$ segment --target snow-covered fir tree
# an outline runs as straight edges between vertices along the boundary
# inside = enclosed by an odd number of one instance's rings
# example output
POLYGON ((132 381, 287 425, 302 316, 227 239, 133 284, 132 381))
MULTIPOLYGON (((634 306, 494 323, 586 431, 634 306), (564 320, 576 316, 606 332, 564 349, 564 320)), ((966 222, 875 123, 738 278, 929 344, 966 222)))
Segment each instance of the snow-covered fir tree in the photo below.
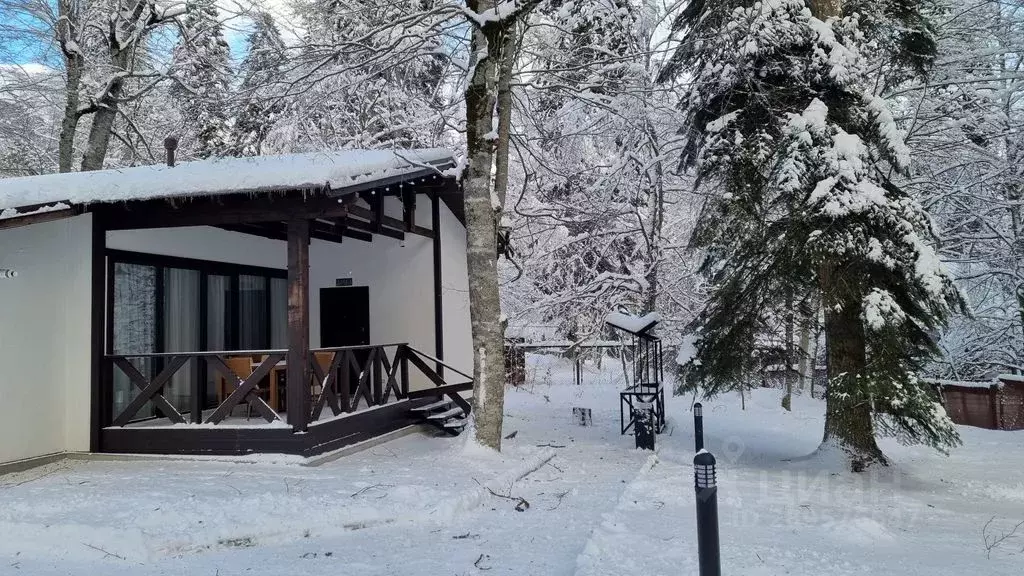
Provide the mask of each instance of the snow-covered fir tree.
POLYGON ((268 12, 259 12, 253 17, 252 30, 248 36, 246 56, 239 68, 241 81, 237 91, 229 154, 239 156, 253 156, 261 153, 264 142, 284 108, 284 103, 274 95, 281 83, 281 76, 287 60, 287 49, 273 17, 268 12))
POLYGON ((181 22, 181 35, 174 49, 173 56, 175 83, 171 92, 182 115, 184 130, 182 145, 183 153, 198 158, 223 155, 226 150, 230 133, 229 110, 231 79, 230 51, 223 34, 223 26, 214 0, 193 0, 186 5, 186 13, 181 22))
POLYGON ((926 1, 898 0, 879 2, 777 0, 716 2, 696 0, 687 4, 675 28, 685 34, 666 75, 689 74, 686 107, 689 144, 683 161, 696 167, 700 184, 710 195, 694 241, 707 252, 702 268, 712 283, 709 302, 696 323, 699 358, 714 389, 728 388, 747 377, 752 355, 772 315, 792 295, 818 291, 824 310, 829 377, 823 449, 837 448, 846 454, 855 470, 885 459, 876 443, 876 431, 942 449, 959 443, 957 435, 945 412, 915 375, 935 346, 933 334, 963 302, 936 255, 932 224, 920 204, 899 186, 899 177, 909 171, 910 154, 886 101, 875 94, 877 66, 885 61, 892 82, 927 68, 933 54, 926 1))

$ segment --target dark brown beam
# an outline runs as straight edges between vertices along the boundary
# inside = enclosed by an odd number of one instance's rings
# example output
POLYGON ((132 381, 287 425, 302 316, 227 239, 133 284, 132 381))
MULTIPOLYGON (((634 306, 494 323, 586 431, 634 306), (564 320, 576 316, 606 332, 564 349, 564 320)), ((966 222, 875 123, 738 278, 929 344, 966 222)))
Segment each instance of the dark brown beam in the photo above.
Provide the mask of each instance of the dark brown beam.
POLYGON ((309 219, 341 217, 347 215, 347 208, 338 198, 295 193, 290 195, 279 195, 254 198, 244 195, 199 198, 179 202, 176 206, 165 200, 131 202, 113 205, 94 205, 91 210, 106 213, 112 229, 134 229, 208 225, 213 226, 287 221, 292 218, 309 219))
MULTIPOLYGON (((433 254, 433 280, 434 302, 435 344, 435 356, 443 361, 444 356, 443 333, 443 303, 441 238, 440 223, 440 199, 439 194, 434 194, 431 199, 431 210, 432 228, 434 233, 432 242, 433 254)), ((436 365, 437 371, 443 378, 444 372, 444 366, 436 365)))
POLYGON ((341 243, 345 237, 367 242, 372 242, 373 238, 371 234, 349 229, 346 227, 339 226, 335 223, 328 223, 313 221, 311 227, 311 236, 318 239, 337 243, 341 243))
POLYGON ((363 221, 349 217, 346 221, 349 228, 365 231, 400 240, 404 240, 405 236, 404 232, 390 228, 386 228, 376 223, 363 221))
POLYGON ((247 234, 275 240, 287 241, 287 235, 286 231, 264 224, 230 224, 226 225, 219 225, 215 227, 233 232, 247 234))
MULTIPOLYGON (((375 222, 375 211, 358 206, 349 206, 349 214, 356 217, 363 219, 370 222, 375 222)), ((385 226, 397 230, 404 230, 405 224, 402 220, 386 215, 382 215, 381 223, 385 226)))
POLYGON ((378 193, 374 197, 373 208, 374 218, 370 221, 375 227, 374 233, 382 233, 384 229, 384 199, 383 195, 378 193))
POLYGON ((90 452, 98 452, 102 450, 102 438, 101 431, 108 421, 107 412, 112 410, 112 373, 107 372, 104 357, 106 350, 106 314, 113 314, 113 310, 105 310, 107 281, 106 274, 106 230, 102 219, 93 217, 92 221, 90 254, 91 258, 91 317, 90 379, 91 383, 90 406, 90 452))
MULTIPOLYGON (((219 225, 215 227, 234 232, 247 234, 275 240, 287 241, 288 237, 285 223, 271 222, 263 223, 235 224, 219 225)), ((346 237, 368 242, 372 242, 372 235, 367 233, 339 228, 335 224, 312 221, 310 232, 311 238, 341 244, 346 237)))
MULTIPOLYGON (((422 226, 414 225, 411 230, 406 230, 405 223, 401 220, 390 216, 384 215, 382 220, 385 227, 397 231, 402 231, 429 238, 433 238, 433 231, 422 226)), ((357 206, 349 206, 349 215, 357 217, 369 222, 373 222, 374 214, 372 210, 357 206)))
MULTIPOLYGON (((21 216, 13 216, 0 220, 0 230, 19 227, 33 224, 57 220, 70 217, 82 212, 77 208, 70 208, 43 212, 21 216)), ((22 211, 29 211, 26 207, 22 211)))
POLYGON ((287 380, 287 419, 295 432, 306 432, 310 405, 309 342, 309 261, 310 221, 296 218, 288 221, 288 346, 286 376, 287 380))
POLYGON ((398 185, 402 184, 403 188, 407 186, 415 186, 417 190, 435 185, 447 179, 439 173, 454 166, 449 165, 439 165, 435 168, 425 168, 417 172, 369 181, 363 184, 341 188, 331 191, 331 195, 344 195, 356 193, 361 195, 373 191, 377 191, 386 195, 398 195, 400 190, 398 185))
POLYGON ((415 190, 405 190, 402 195, 402 199, 404 228, 405 232, 411 232, 416 226, 415 222, 416 202, 416 195, 415 190))

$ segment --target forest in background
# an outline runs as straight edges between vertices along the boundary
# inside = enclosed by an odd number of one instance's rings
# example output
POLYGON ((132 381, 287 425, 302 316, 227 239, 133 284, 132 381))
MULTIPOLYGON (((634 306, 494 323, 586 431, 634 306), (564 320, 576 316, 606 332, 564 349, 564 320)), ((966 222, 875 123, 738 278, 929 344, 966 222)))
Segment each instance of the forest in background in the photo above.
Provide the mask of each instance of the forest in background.
MULTIPOLYGON (((164 137, 178 135, 180 160, 362 148, 447 147, 467 159, 467 94, 477 62, 470 47, 478 13, 446 0, 294 0, 269 4, 198 1, 186 3, 127 0, 0 0, 0 174, 4 177, 162 163, 164 137)), ((491 60, 502 72, 495 88, 499 113, 485 140, 495 140, 494 203, 502 209, 498 235, 502 309, 512 335, 582 340, 601 336, 605 314, 618 308, 662 313, 662 333, 671 345, 678 345, 708 299, 709 286, 699 267, 704 254, 690 242, 713 192, 683 166, 687 97, 701 90, 694 75, 664 75, 681 40, 671 32, 687 3, 644 0, 546 1, 519 12, 491 60)), ((928 376, 959 380, 982 379, 1004 372, 1024 373, 1024 59, 1024 4, 1018 0, 934 1, 936 57, 926 76, 893 77, 886 61, 875 62, 876 94, 889 102, 912 158, 908 173, 892 177, 928 210, 939 240, 937 248, 969 305, 970 314, 957 314, 939 336, 940 353, 924 370, 928 376)), ((771 370, 783 349, 795 347, 823 363, 822 311, 816 302, 788 312, 780 301, 780 312, 763 317, 758 342, 764 361, 753 370, 771 370)))

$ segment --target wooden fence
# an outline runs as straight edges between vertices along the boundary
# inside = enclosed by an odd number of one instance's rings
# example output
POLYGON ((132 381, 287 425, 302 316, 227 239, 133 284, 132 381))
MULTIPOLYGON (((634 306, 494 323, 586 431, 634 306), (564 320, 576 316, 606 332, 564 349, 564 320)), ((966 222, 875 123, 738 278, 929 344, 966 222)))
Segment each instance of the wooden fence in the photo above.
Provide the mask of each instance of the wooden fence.
POLYGON ((1024 430, 1024 378, 1013 376, 1001 376, 997 382, 976 382, 930 381, 940 392, 947 413, 954 423, 996 430, 1024 430))

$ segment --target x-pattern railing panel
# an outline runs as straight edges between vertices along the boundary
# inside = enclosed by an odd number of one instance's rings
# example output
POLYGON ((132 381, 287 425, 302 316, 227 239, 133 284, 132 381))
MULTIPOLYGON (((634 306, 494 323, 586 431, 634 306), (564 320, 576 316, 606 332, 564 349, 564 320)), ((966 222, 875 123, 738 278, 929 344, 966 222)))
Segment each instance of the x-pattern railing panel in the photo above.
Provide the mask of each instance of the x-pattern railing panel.
POLYGON ((385 345, 355 346, 313 350, 310 354, 310 366, 313 378, 320 386, 319 394, 315 394, 311 412, 311 421, 319 420, 325 407, 329 407, 334 416, 355 411, 362 405, 370 407, 406 399, 409 384, 407 354, 408 347, 404 344, 385 345), (329 366, 325 368, 315 356, 332 353, 329 366))
POLYGON ((216 424, 222 422, 244 398, 254 407, 267 422, 272 422, 278 418, 277 414, 263 400, 259 395, 258 383, 269 375, 274 366, 284 359, 285 353, 268 354, 255 370, 244 379, 234 372, 220 356, 206 356, 205 358, 209 366, 221 374, 234 389, 222 403, 215 409, 206 422, 216 424))
POLYGON ((131 401, 113 421, 114 426, 124 426, 131 420, 147 401, 151 401, 167 418, 176 423, 184 423, 185 419, 166 399, 160 392, 180 368, 189 362, 190 357, 186 355, 172 357, 163 370, 151 381, 147 379, 131 361, 124 357, 115 358, 112 363, 119 368, 141 392, 131 401))

